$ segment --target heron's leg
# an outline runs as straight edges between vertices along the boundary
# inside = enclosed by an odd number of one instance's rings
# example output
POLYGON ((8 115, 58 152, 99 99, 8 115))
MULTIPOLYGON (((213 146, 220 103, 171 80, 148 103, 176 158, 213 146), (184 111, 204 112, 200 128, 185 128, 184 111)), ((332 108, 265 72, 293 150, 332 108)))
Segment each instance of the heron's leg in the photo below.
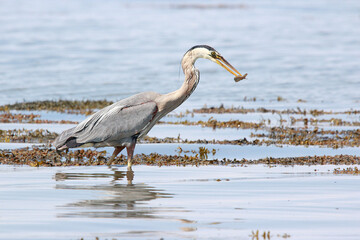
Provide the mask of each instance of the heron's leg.
POLYGON ((119 146, 121 147, 115 147, 115 149, 107 164, 108 165, 110 166, 118 154, 126 147, 122 146, 119 146))
POLYGON ((134 141, 134 143, 133 141, 129 147, 126 147, 127 151, 128 159, 128 171, 132 171, 132 160, 135 147, 136 143, 136 141, 134 141))

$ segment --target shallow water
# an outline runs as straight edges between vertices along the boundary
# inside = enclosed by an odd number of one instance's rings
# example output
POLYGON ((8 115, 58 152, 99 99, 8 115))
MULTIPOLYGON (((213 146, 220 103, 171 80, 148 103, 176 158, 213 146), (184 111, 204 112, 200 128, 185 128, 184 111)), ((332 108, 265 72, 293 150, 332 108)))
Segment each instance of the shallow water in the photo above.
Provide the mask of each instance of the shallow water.
POLYGON ((134 166, 135 177, 130 184, 126 178, 127 173, 124 168, 92 167, 42 168, 0 166, 0 212, 0 239, 78 239, 82 237, 93 240, 96 236, 102 239, 116 238, 121 239, 158 239, 162 237, 166 239, 250 239, 251 231, 270 231, 272 239, 284 239, 276 235, 290 234, 292 239, 357 239, 360 233, 359 203, 360 197, 357 186, 360 176, 332 175, 333 168, 344 166, 279 167, 271 168, 259 166, 237 167, 204 166, 200 167, 162 167, 134 166))
MULTIPOLYGON (((208 44, 214 47, 242 73, 248 72, 248 79, 236 84, 228 72, 205 60, 199 60, 196 65, 201 70, 201 81, 195 92, 177 111, 212 105, 242 106, 246 108, 291 109, 329 109, 335 111, 358 109, 360 98, 358 93, 360 70, 360 28, 359 1, 265 1, 197 1, 90 1, 80 0, 48 1, 2 0, 0 6, 0 105, 28 100, 77 99, 105 99, 115 101, 139 92, 151 90, 166 93, 175 90, 183 83, 179 64, 184 52, 195 44, 208 44), (285 100, 277 101, 279 95, 285 100)), ((348 166, 303 166, 270 168, 262 166, 234 167, 216 166, 188 167, 164 167, 134 166, 135 176, 131 184, 126 178, 131 177, 122 166, 98 167, 37 168, 0 165, 0 239, 96 239, 161 239, 254 239, 252 232, 271 232, 271 239, 282 239, 288 234, 291 239, 358 239, 360 232, 360 194, 358 190, 359 176, 332 174, 334 168, 348 166)), ((205 146, 216 149, 216 154, 208 158, 248 159, 345 154, 360 156, 359 147, 337 149, 299 146, 246 146, 190 144, 138 144, 135 153, 177 154, 179 145, 184 151, 195 150, 205 146)), ((148 134, 152 137, 180 137, 184 139, 228 140, 246 138, 250 140, 252 130, 203 128, 198 126, 158 125, 148 134)), ((290 118, 301 116, 254 113, 214 115, 202 114, 180 118, 168 116, 163 121, 207 120, 211 117, 220 121, 235 119, 254 122, 271 120, 270 126, 279 126, 281 120, 289 120, 283 125, 288 126, 290 118)), ((73 126, 69 124, 1 124, 0 129, 47 129, 58 133, 73 126)), ((81 121, 85 116, 35 111, 42 119, 81 121)), ((322 115, 316 119, 340 118, 350 122, 359 121, 359 115, 322 115)), ((0 149, 31 147, 28 143, 0 143, 0 149)), ((332 126, 328 123, 319 123, 318 127, 329 129, 353 129, 353 126, 332 126)), ((109 156, 112 148, 105 148, 109 156)))
POLYGON ((242 1, 240 5, 237 1, 146 1, 97 1, 71 0, 59 1, 37 0, 29 2, 24 0, 2 0, 0 11, 0 85, 0 104, 43 99, 99 99, 118 100, 138 92, 151 90, 165 93, 175 90, 181 85, 183 77, 179 73, 179 63, 185 51, 197 44, 208 44, 214 47, 228 59, 240 72, 249 74, 248 79, 235 85, 230 74, 223 69, 205 60, 199 60, 197 65, 201 72, 201 82, 194 94, 185 104, 189 106, 201 106, 205 104, 247 104, 242 101, 244 96, 271 101, 280 96, 295 104, 298 99, 306 100, 312 105, 330 105, 345 108, 358 105, 360 100, 358 92, 359 85, 360 33, 359 1, 327 1, 323 0, 307 1, 242 1))

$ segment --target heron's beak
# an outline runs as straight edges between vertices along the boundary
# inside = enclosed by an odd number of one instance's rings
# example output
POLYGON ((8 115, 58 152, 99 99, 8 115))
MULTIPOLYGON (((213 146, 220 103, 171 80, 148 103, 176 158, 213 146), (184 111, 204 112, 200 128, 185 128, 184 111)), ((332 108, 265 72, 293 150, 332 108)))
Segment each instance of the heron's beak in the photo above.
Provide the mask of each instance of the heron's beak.
POLYGON ((220 55, 217 55, 215 59, 215 62, 224 68, 232 74, 235 75, 235 81, 239 81, 243 79, 248 75, 246 73, 244 76, 237 70, 226 60, 220 55))

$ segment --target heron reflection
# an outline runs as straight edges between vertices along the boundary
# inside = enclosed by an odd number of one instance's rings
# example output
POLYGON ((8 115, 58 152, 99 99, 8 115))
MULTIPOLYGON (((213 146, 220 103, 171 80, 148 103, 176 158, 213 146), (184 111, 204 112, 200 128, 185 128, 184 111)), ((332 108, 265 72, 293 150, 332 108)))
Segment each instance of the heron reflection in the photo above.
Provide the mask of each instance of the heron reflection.
POLYGON ((59 207, 61 207, 69 210, 65 213, 58 215, 58 217, 77 217, 100 218, 157 218, 156 213, 164 211, 176 211, 181 209, 164 209, 160 207, 148 207, 147 205, 149 201, 159 198, 171 198, 172 194, 165 193, 161 190, 146 184, 134 184, 132 183, 134 176, 133 171, 120 171, 115 168, 111 168, 112 173, 88 173, 60 172, 55 174, 54 179, 59 182, 55 187, 56 189, 80 191, 83 190, 87 190, 99 192, 97 199, 82 200, 67 204, 59 207), (71 184, 71 181, 84 179, 85 180, 95 180, 99 178, 107 178, 111 179, 110 181, 102 184, 85 184, 92 181, 88 181, 84 184, 71 184), (125 177, 128 181, 125 182, 125 177), (63 181, 65 183, 59 183, 63 181))
POLYGON ((132 184, 133 178, 134 178, 134 174, 132 170, 124 171, 120 171, 116 169, 118 168, 111 168, 109 169, 113 172, 111 173, 75 173, 69 172, 67 173, 59 172, 55 174, 54 178, 56 181, 73 180, 85 179, 96 178, 113 178, 111 182, 111 183, 115 183, 119 180, 122 180, 126 175, 126 178, 128 182, 128 184, 132 184))

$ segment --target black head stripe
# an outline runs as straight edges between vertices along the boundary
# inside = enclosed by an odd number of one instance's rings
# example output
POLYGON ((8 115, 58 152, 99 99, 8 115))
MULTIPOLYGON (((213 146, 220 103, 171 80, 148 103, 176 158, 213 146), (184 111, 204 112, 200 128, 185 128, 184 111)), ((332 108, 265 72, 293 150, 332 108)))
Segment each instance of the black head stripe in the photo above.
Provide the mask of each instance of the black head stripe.
POLYGON ((210 51, 217 51, 215 49, 207 45, 198 45, 194 46, 187 51, 188 52, 193 50, 197 48, 205 48, 209 50, 210 51))

